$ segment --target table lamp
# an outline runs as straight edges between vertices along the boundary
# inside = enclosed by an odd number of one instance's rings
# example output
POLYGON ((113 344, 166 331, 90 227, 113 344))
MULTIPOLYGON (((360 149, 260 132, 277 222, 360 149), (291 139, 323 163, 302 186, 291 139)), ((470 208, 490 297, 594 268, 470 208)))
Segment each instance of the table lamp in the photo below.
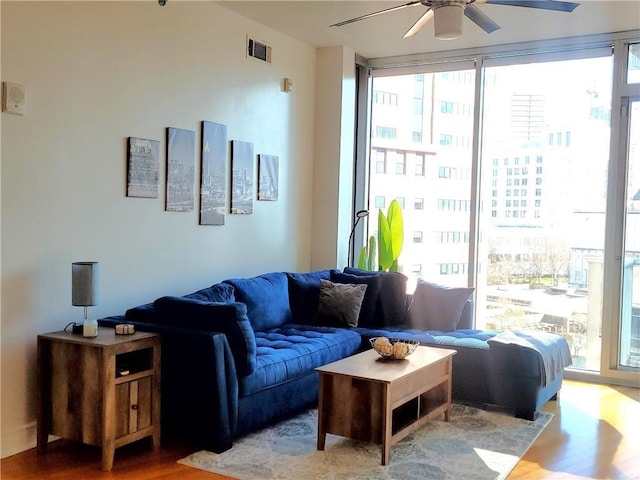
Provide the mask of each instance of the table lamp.
POLYGON ((94 337, 98 335, 97 319, 87 319, 87 307, 97 305, 98 297, 98 262, 74 262, 72 265, 72 305, 77 306, 84 306, 83 336, 88 337, 94 337))

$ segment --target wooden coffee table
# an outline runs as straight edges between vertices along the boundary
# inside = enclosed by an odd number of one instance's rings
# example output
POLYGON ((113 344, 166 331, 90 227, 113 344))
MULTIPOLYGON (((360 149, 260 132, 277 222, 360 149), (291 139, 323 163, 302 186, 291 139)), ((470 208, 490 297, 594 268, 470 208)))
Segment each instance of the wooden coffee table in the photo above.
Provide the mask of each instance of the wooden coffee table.
POLYGON ((373 349, 317 368, 320 382, 317 449, 324 450, 326 434, 330 433, 362 441, 381 444, 382 466, 389 462, 391 446, 432 419, 443 413, 445 421, 449 421, 451 406, 452 358, 456 350, 420 346, 404 360, 384 360, 373 349))

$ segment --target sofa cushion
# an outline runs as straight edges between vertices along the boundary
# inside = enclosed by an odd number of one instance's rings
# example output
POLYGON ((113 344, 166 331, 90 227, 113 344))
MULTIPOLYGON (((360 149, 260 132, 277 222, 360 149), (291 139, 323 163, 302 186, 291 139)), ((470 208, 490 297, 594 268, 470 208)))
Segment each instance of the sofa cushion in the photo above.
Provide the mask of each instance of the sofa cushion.
POLYGON ((359 316, 358 325, 364 327, 373 327, 382 326, 380 318, 376 315, 377 309, 378 297, 380 293, 382 284, 382 277, 374 274, 370 275, 358 275, 346 274, 336 270, 331 270, 331 281, 335 283, 356 284, 362 284, 367 285, 359 316))
POLYGON ((360 336, 355 331, 347 329, 306 325, 289 324, 263 332, 256 332, 257 356, 257 366, 255 372, 240 380, 240 395, 243 397, 251 394, 312 373, 315 368, 351 355, 358 351, 360 344, 360 336))
POLYGON ((418 279, 412 303, 409 309, 409 318, 412 327, 424 330, 436 330, 446 332, 452 331, 456 329, 466 303, 473 291, 473 288, 452 288, 424 281, 423 279, 418 279))
POLYGON ((463 347, 484 350, 489 350, 488 340, 494 337, 498 333, 495 331, 486 331, 471 329, 458 330, 450 332, 445 332, 433 330, 427 331, 416 329, 397 330, 393 329, 370 329, 356 328, 355 330, 361 335, 363 344, 366 348, 370 348, 369 339, 376 337, 384 336, 388 338, 395 338, 405 340, 417 340, 423 345, 434 345, 444 347, 463 347))
POLYGON ((347 274, 362 276, 376 275, 381 277, 381 286, 376 306, 375 318, 374 323, 379 326, 396 327, 401 327, 408 326, 407 305, 407 277, 401 273, 380 271, 374 272, 351 267, 347 267, 342 271, 347 274))
POLYGON ((287 273, 289 294, 289 298, 291 313, 291 322, 302 324, 312 323, 318 308, 320 289, 320 279, 330 280, 330 270, 320 270, 318 271, 303 273, 287 273))
POLYGON ((196 330, 225 333, 226 337, 233 355, 238 375, 246 375, 254 371, 256 367, 256 342, 253 329, 247 317, 247 310, 245 305, 241 303, 216 303, 178 297, 165 296, 158 299, 153 303, 157 314, 157 323, 164 325, 187 328, 196 330))
POLYGON ((255 331, 264 331, 285 324, 291 320, 291 311, 289 305, 288 283, 286 274, 281 272, 274 272, 250 278, 225 280, 223 283, 234 286, 236 300, 243 303, 247 306, 247 315, 255 331))
POLYGON ((353 327, 357 326, 362 303, 368 286, 364 284, 346 284, 334 283, 328 280, 321 279, 318 309, 316 314, 314 323, 318 325, 341 327, 353 327))
POLYGON ((235 302, 234 287, 231 285, 223 283, 219 283, 184 296, 186 298, 210 302, 219 302, 224 303, 231 302, 235 302))

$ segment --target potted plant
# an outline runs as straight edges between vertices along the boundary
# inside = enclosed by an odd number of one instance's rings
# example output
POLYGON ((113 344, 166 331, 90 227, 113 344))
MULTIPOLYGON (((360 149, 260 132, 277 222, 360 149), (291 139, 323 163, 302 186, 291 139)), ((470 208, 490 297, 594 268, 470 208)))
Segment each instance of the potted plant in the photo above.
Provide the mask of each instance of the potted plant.
POLYGON ((404 240, 402 211, 398 202, 394 199, 390 204, 386 216, 380 208, 378 214, 378 227, 377 238, 372 235, 369 239, 368 244, 362 247, 359 257, 358 264, 358 268, 365 270, 372 270, 387 271, 398 272, 398 259, 402 249, 404 240), (377 262, 376 259, 376 250, 377 252, 377 262))

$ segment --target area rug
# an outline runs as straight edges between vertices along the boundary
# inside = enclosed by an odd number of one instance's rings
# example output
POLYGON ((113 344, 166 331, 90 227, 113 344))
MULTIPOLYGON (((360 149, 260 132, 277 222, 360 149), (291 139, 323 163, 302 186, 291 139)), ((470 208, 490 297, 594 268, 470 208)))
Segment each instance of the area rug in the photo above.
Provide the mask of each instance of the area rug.
POLYGON ((379 445, 360 442, 328 434, 324 451, 316 451, 317 410, 310 410, 298 416, 245 437, 235 443, 233 448, 221 454, 199 451, 183 459, 178 463, 244 480, 339 480, 348 479, 357 480, 492 479, 504 479, 554 416, 542 411, 534 422, 515 418, 503 413, 488 411, 454 404, 449 423, 441 419, 432 421, 392 447, 388 466, 380 466, 381 450, 379 445))

